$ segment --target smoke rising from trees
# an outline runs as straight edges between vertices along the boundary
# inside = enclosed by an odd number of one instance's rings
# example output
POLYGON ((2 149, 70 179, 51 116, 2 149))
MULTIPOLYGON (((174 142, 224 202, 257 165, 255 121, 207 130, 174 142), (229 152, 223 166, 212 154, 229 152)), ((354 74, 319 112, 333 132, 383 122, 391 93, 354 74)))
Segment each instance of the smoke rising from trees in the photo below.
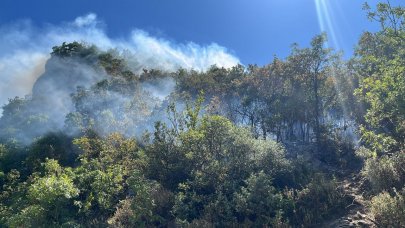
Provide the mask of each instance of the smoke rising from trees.
POLYGON ((167 71, 174 71, 180 68, 200 70, 205 70, 212 65, 223 67, 230 67, 239 63, 238 58, 231 54, 225 48, 214 43, 207 46, 201 46, 191 42, 179 44, 163 39, 154 37, 142 30, 133 30, 127 37, 119 38, 112 38, 107 35, 102 21, 98 20, 95 14, 91 14, 76 18, 73 22, 69 22, 59 25, 48 25, 40 27, 27 20, 0 27, 0 67, 0 105, 4 105, 8 99, 16 96, 23 97, 32 92, 32 88, 35 82, 45 70, 45 63, 50 57, 51 48, 64 42, 69 43, 75 41, 93 44, 103 51, 114 49, 125 56, 131 70, 136 73, 141 72, 144 68, 148 69, 152 68, 167 71))

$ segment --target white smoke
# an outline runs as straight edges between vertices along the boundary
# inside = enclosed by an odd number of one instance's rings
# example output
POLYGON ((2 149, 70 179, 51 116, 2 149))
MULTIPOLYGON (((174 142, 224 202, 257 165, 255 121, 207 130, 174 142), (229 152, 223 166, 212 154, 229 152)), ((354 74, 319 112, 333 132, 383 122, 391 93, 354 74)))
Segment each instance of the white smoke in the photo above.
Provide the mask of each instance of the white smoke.
POLYGON ((205 47, 194 43, 177 44, 160 38, 153 37, 143 30, 135 30, 127 37, 119 38, 111 38, 107 36, 102 22, 98 20, 94 13, 77 18, 72 22, 42 27, 35 26, 29 21, 22 21, 7 25, 0 25, 0 70, 0 106, 4 105, 9 98, 30 94, 34 83, 44 71, 44 66, 49 57, 53 46, 60 45, 64 42, 70 42, 77 41, 95 45, 102 50, 116 49, 121 52, 129 53, 129 63, 133 62, 138 65, 130 66, 135 71, 140 71, 141 67, 158 69, 166 71, 171 71, 181 68, 203 71, 215 64, 220 67, 231 67, 239 63, 238 58, 229 53, 226 49, 214 43, 205 47))

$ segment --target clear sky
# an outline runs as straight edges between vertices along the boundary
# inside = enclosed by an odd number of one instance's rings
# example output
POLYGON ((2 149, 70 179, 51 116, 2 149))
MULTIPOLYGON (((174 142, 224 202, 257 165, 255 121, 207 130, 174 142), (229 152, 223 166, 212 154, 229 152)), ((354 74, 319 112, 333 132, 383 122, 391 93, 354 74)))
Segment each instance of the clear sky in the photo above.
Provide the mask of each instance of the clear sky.
MULTIPOLYGON (((361 33, 367 30, 375 30, 378 25, 368 20, 362 6, 365 0, 67 0, 0 0, 0 25, 6 25, 22 19, 30 19, 35 26, 41 27, 50 24, 57 25, 90 13, 96 14, 98 19, 104 22, 106 32, 109 37, 118 38, 127 34, 134 29, 141 29, 148 32, 154 36, 163 38, 178 43, 193 42, 200 45, 208 45, 213 42, 227 48, 230 53, 238 57, 243 64, 255 63, 260 65, 268 63, 275 56, 284 57, 289 53, 291 44, 296 42, 303 46, 307 45, 312 37, 321 32, 321 27, 328 32, 329 37, 333 46, 344 51, 346 58, 350 56, 361 33)), ((369 0, 369 5, 373 6, 379 1, 369 0)), ((397 0, 392 2, 401 2, 397 0)))

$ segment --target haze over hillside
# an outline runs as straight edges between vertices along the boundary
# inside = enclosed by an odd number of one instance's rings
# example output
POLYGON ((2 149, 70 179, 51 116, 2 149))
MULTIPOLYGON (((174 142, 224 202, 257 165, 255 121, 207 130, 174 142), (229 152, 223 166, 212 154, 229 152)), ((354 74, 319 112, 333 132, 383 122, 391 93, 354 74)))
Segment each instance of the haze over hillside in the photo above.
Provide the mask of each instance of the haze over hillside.
POLYGON ((215 43, 201 45, 191 42, 177 42, 136 29, 126 36, 110 36, 104 23, 91 13, 58 25, 38 26, 27 20, 0 26, 0 91, 1 114, 0 119, 0 227, 405 227, 405 54, 405 8, 389 1, 363 6, 364 14, 380 27, 375 31, 363 32, 349 59, 338 48, 338 35, 331 20, 331 4, 323 0, 314 0, 319 27, 327 32, 313 35, 310 41, 284 47, 290 53, 283 57, 274 56, 267 64, 242 64, 233 52, 215 43))
MULTIPOLYGON (((0 41, 2 52, 0 56, 0 98, 0 104, 4 105, 8 99, 17 96, 22 97, 31 93, 34 83, 45 71, 45 64, 50 57, 49 53, 53 46, 59 45, 65 42, 69 43, 75 41, 82 42, 92 45, 96 45, 98 49, 105 51, 113 49, 116 53, 122 53, 132 72, 139 73, 144 69, 157 69, 167 71, 174 71, 180 68, 200 70, 205 70, 214 65, 221 67, 231 67, 239 63, 238 58, 228 53, 226 49, 214 43, 206 46, 201 46, 191 42, 180 44, 171 42, 167 40, 151 36, 146 32, 138 29, 133 31, 125 37, 117 39, 109 38, 103 27, 103 24, 94 13, 76 18, 73 22, 68 22, 58 26, 50 25, 45 28, 38 28, 28 21, 23 21, 10 25, 0 27, 3 36, 0 41)), ((76 84, 88 85, 84 78, 83 81, 75 81, 76 84)), ((102 76, 96 76, 101 80, 102 76)))

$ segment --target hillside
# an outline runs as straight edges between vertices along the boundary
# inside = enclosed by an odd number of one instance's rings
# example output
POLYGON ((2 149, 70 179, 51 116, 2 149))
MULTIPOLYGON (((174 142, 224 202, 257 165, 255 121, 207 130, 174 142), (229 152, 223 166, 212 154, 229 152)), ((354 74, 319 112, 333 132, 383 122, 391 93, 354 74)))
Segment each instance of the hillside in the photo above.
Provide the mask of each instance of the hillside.
POLYGON ((338 51, 327 47, 327 34, 316 35, 308 46, 293 45, 289 56, 282 59, 276 57, 266 65, 238 65, 227 68, 214 65, 205 71, 179 67, 173 70, 143 66, 136 56, 115 50, 104 50, 97 46, 78 42, 64 43, 52 49, 43 74, 34 82, 32 93, 24 97, 10 98, 0 119, 0 227, 405 227, 405 9, 380 3, 375 11, 368 7, 370 17, 381 23, 381 29, 375 33, 365 32, 360 39, 352 59, 344 60, 338 51))

